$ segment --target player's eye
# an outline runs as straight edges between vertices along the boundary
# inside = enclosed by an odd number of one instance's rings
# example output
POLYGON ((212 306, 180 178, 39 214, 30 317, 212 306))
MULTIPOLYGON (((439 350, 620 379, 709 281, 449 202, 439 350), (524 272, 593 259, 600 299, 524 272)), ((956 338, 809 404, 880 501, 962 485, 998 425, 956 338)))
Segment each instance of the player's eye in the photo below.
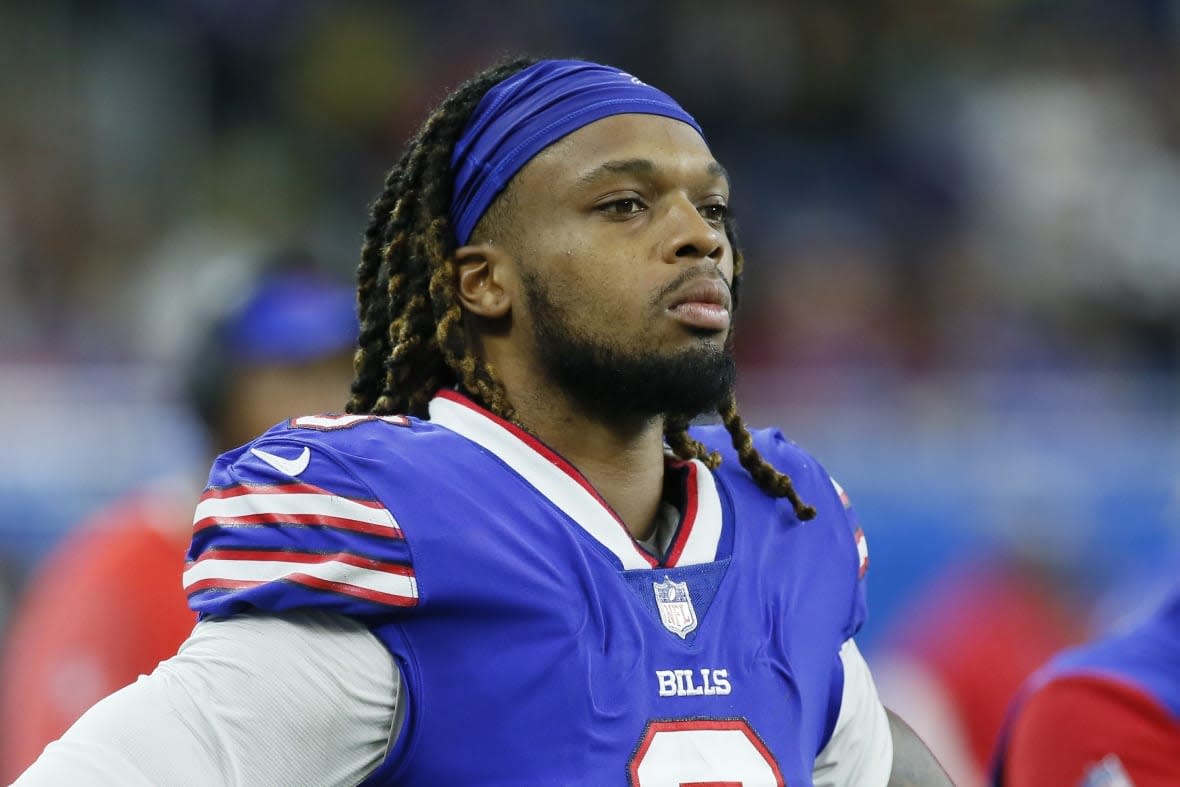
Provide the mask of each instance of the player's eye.
POLYGON ((719 225, 724 224, 729 215, 729 209, 727 205, 721 204, 708 204, 701 207, 699 211, 703 218, 711 223, 719 225))
POLYGON ((598 210, 606 214, 614 216, 623 217, 634 215, 643 211, 646 207, 640 199, 631 197, 613 200, 598 206, 598 210))

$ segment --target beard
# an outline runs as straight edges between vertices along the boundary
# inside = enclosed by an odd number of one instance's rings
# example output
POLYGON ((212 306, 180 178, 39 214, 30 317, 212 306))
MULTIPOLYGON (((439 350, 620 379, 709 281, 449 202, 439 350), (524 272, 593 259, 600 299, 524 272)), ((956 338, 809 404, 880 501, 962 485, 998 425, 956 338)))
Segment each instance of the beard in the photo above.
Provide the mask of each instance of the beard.
POLYGON ((564 309, 556 303, 538 277, 530 273, 523 277, 524 290, 535 325, 535 335, 541 364, 562 390, 586 412, 607 418, 636 417, 647 419, 661 415, 673 419, 690 420, 703 413, 716 410, 732 391, 736 376, 736 366, 729 341, 722 347, 706 341, 679 351, 663 353, 641 349, 587 335, 576 330, 564 309))

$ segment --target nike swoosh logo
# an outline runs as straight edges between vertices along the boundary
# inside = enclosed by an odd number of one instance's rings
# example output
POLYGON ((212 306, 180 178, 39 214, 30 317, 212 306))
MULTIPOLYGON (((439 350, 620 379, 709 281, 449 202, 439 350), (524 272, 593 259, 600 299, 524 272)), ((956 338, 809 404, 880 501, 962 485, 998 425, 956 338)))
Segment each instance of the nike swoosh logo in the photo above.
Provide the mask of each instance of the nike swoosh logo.
POLYGON ((287 459, 257 448, 252 448, 250 452, 279 472, 295 478, 307 469, 310 459, 310 448, 305 446, 299 456, 293 459, 287 459))

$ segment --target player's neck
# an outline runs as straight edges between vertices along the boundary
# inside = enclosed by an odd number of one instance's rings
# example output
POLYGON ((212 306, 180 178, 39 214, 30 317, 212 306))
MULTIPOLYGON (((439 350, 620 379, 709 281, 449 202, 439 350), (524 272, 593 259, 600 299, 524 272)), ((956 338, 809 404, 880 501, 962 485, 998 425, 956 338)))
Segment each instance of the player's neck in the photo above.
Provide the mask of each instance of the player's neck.
POLYGON ((560 392, 548 391, 543 394, 535 389, 529 394, 511 397, 520 423, 556 451, 582 473, 620 518, 633 536, 642 539, 650 535, 662 497, 664 473, 663 418, 606 418, 580 409, 560 392))

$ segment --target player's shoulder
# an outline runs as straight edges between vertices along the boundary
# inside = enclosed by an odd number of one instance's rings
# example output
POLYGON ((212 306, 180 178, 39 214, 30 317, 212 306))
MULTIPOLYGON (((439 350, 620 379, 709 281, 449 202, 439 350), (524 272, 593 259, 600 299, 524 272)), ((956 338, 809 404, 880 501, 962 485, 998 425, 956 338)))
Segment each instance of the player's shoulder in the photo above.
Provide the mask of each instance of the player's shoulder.
POLYGON ((276 425, 258 438, 217 458, 194 515, 192 537, 184 580, 192 608, 204 615, 228 615, 250 608, 274 612, 300 607, 326 609, 351 615, 385 614, 392 609, 416 606, 418 597, 415 567, 400 520, 390 505, 402 489, 420 486, 423 478, 406 447, 437 431, 429 423, 396 416, 343 416, 300 416, 276 425))
MULTIPOLYGON (((818 467, 818 463, 813 456, 796 443, 785 436, 780 429, 773 427, 749 429, 749 434, 755 449, 781 472, 812 472, 818 467)), ((719 452, 724 459, 738 459, 730 435, 721 424, 709 424, 691 427, 690 434, 710 450, 719 452)))
POLYGON ((1048 672, 1030 686, 1022 701, 1022 720, 1027 725, 1029 719, 1036 719, 1040 722, 1051 719, 1053 725, 1071 724, 1077 721, 1078 709, 1099 707, 1105 713, 1117 706, 1126 704, 1129 698, 1141 692, 1119 676, 1110 673, 1067 670, 1062 672, 1048 672))
POLYGON ((398 468, 401 473, 412 473, 419 464, 414 457, 437 446, 437 440, 447 440, 452 435, 427 421, 403 415, 317 414, 289 418, 277 424, 253 440, 220 456, 215 462, 208 483, 210 487, 244 483, 270 484, 281 478, 296 479, 306 483, 326 482, 328 488, 353 488, 376 468, 398 468))
POLYGON ((1129 709, 1136 717, 1145 718, 1161 713, 1171 716, 1170 724, 1175 726, 1180 716, 1180 679, 1175 675, 1174 660, 1180 651, 1173 648, 1170 654, 1148 622, 1128 631, 1090 641, 1061 651, 1028 679, 1015 705, 1014 737, 1031 740, 1049 729, 1062 729, 1071 725, 1087 725, 1129 709))
POLYGON ((1129 630, 1066 649, 1033 675, 1022 690, 1011 710, 997 760, 998 783, 1079 783, 1092 775, 1093 764, 1116 754, 1136 784, 1142 783, 1139 775, 1172 773, 1176 766, 1176 752, 1180 752, 1180 680, 1174 667, 1180 654, 1180 595, 1129 630), (1063 741, 1054 758, 1047 757, 1044 740, 1063 741))
POLYGON ((1175 669, 1180 656, 1180 597, 1131 629, 1068 649, 1059 654, 1037 673, 1033 680, 1040 684, 1072 677, 1100 675, 1119 683, 1134 686, 1151 695, 1168 708, 1176 719, 1180 721, 1180 676, 1175 669))
POLYGON ((415 442, 424 433, 434 429, 430 422, 404 415, 343 414, 330 413, 297 416, 281 421, 245 447, 252 448, 260 444, 286 441, 318 446, 345 453, 365 452, 415 442))
POLYGON ((1095 772, 1095 766, 1115 754, 1133 773, 1143 766, 1150 772, 1163 765, 1165 770, 1175 764, 1163 761, 1175 756, 1170 754, 1160 757, 1161 752, 1175 752, 1180 738, 1180 725, 1157 698, 1139 686, 1112 675, 1097 673, 1067 673, 1055 675, 1029 690, 1020 700, 1010 715, 1007 730, 997 750, 997 767, 1004 776, 995 783, 1040 784, 1090 783, 1087 777, 1095 772), (1060 746, 1045 748, 1044 741, 1058 741, 1060 746))
MULTIPOLYGON (((850 503, 842 488, 815 457, 800 445, 788 438, 777 427, 749 429, 752 446, 758 454, 780 472, 790 476, 796 489, 805 500, 819 498, 824 501, 838 501, 840 509, 850 508, 850 503)), ((722 425, 703 425, 691 428, 691 434, 709 450, 718 452, 723 460, 716 473, 723 478, 736 480, 745 473, 729 433, 722 425)))
MULTIPOLYGON (((850 498, 842 486, 812 454, 786 436, 776 427, 749 430, 752 445, 759 455, 781 473, 789 476, 799 497, 817 510, 816 522, 810 525, 810 530, 830 532, 858 557, 860 577, 867 566, 867 547, 864 534, 850 498)), ((743 497, 754 497, 764 494, 741 464, 728 432, 720 424, 692 428, 692 435, 710 450, 717 451, 723 459, 715 474, 733 494, 743 497)), ((793 509, 784 497, 779 503, 781 510, 793 517, 793 509)))

